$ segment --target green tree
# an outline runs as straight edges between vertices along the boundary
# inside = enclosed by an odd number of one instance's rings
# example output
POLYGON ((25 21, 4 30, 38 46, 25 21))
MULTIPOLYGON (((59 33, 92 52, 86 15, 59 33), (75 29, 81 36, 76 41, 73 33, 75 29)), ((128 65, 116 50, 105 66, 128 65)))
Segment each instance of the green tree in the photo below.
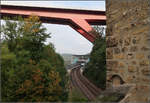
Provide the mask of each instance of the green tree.
POLYGON ((87 78, 97 86, 104 89, 106 85, 106 57, 105 53, 106 49, 105 37, 104 33, 104 29, 103 27, 95 26, 94 29, 95 27, 95 32, 92 32, 97 34, 100 36, 97 36, 97 38, 94 43, 94 45, 92 49, 92 51, 90 55, 90 62, 87 64, 83 73, 87 78))
POLYGON ((12 91, 10 90, 13 90, 13 85, 8 83, 12 82, 12 78, 14 77, 14 72, 15 70, 13 69, 15 64, 16 64, 16 56, 15 54, 10 52, 7 45, 3 43, 1 48, 1 80, 2 86, 1 84, 2 88, 1 87, 2 92, 1 90, 2 96, 2 98, 5 102, 6 98, 10 99, 8 98, 11 97, 11 93, 12 91))
POLYGON ((46 28, 42 26, 42 24, 37 16, 31 16, 28 18, 24 19, 20 17, 15 19, 20 20, 18 21, 12 21, 8 19, 7 19, 5 24, 1 26, 1 34, 2 32, 4 38, 2 42, 2 59, 1 57, 2 63, 2 101, 9 102, 20 102, 18 101, 27 102, 49 102, 54 101, 52 102, 61 101, 67 101, 67 96, 68 92, 66 90, 66 85, 65 85, 67 81, 66 71, 64 66, 64 62, 61 56, 55 52, 54 46, 51 43, 47 45, 46 46, 45 42, 47 38, 50 38, 50 33, 46 33, 46 28))

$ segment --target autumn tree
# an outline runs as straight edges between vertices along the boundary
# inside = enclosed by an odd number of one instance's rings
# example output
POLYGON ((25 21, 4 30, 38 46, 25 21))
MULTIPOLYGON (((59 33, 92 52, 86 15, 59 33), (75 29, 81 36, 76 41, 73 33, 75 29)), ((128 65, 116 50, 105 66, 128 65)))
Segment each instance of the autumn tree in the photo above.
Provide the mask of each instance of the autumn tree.
POLYGON ((61 101, 67 101, 67 97, 68 93, 66 90, 66 85, 65 85, 67 81, 66 72, 64 65, 64 62, 62 58, 59 54, 55 52, 54 45, 50 42, 47 46, 45 43, 46 39, 50 37, 50 33, 47 33, 47 30, 42 24, 37 16, 31 16, 29 17, 24 19, 21 17, 16 17, 17 21, 11 21, 8 17, 5 21, 5 25, 4 23, 1 27, 1 31, 3 38, 1 50, 2 50, 1 65, 2 73, 2 101, 5 102, 49 102, 54 101, 52 102, 61 101))

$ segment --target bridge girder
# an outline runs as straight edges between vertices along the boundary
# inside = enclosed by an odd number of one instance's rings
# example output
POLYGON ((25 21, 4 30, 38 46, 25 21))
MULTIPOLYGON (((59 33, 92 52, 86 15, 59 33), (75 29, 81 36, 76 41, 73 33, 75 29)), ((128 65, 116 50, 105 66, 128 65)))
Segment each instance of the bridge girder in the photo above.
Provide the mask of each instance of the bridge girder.
POLYGON ((91 42, 95 42, 94 41, 96 37, 95 35, 91 33, 93 31, 93 27, 92 29, 91 25, 105 25, 106 23, 106 18, 105 13, 104 11, 86 10, 81 10, 69 9, 53 8, 35 7, 23 6, 19 6, 5 5, 1 5, 1 9, 0 11, 2 19, 4 17, 10 17, 19 16, 26 17, 30 15, 35 15, 39 16, 41 21, 44 23, 51 23, 58 24, 69 25, 83 36, 91 42))

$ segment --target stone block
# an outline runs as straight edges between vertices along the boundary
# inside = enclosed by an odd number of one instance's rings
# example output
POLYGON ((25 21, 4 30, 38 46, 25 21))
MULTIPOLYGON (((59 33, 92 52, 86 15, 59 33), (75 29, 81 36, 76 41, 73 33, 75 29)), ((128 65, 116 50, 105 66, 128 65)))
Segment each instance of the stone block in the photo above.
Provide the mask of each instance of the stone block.
POLYGON ((141 77, 141 83, 148 84, 150 83, 150 78, 145 77, 141 77))
POLYGON ((106 59, 113 59, 113 49, 111 48, 107 48, 106 51, 106 59))
POLYGON ((123 47, 122 50, 123 54, 124 53, 128 52, 128 47, 123 47))
POLYGON ((111 23, 107 28, 106 31, 106 35, 108 36, 112 36, 113 34, 113 28, 112 30, 113 27, 111 23))
POLYGON ((120 74, 123 74, 125 72, 124 69, 120 68, 119 70, 120 74))
POLYGON ((112 73, 107 73, 106 81, 107 79, 108 81, 111 80, 111 79, 113 75, 112 73))
POLYGON ((142 85, 137 85, 137 90, 140 91, 147 92, 147 89, 149 91, 150 90, 150 86, 146 85, 144 85, 140 84, 142 85))
POLYGON ((107 61, 106 65, 107 63, 107 70, 110 71, 111 71, 117 68, 118 64, 118 61, 107 61))
POLYGON ((125 63, 121 62, 119 62, 118 66, 120 69, 125 67, 125 63))
POLYGON ((130 52, 137 52, 138 51, 138 47, 136 46, 131 46, 130 48, 130 52))
POLYGON ((120 53, 120 49, 118 48, 114 48, 114 54, 119 54, 120 53))
POLYGON ((123 45, 123 39, 121 37, 118 42, 120 43, 118 45, 122 47, 123 45))
POLYGON ((118 43, 117 38, 113 37, 109 37, 105 39, 107 40, 106 41, 107 47, 116 47, 118 43))
POLYGON ((138 63, 135 61, 130 62, 134 65, 136 65, 138 63))
POLYGON ((125 37, 124 44, 125 46, 129 46, 131 41, 131 37, 127 37, 126 39, 125 37))
POLYGON ((137 53, 136 55, 136 59, 141 59, 139 60, 144 59, 144 57, 145 57, 143 53, 137 53))
POLYGON ((121 53, 119 54, 114 54, 114 58, 117 59, 125 59, 125 54, 121 53))
POLYGON ((132 53, 128 53, 127 56, 128 61, 129 60, 134 59, 134 54, 132 53))
POLYGON ((149 60, 144 60, 140 61, 139 65, 140 63, 140 66, 149 66, 150 62, 149 64, 149 60))
POLYGON ((142 26, 138 29, 137 27, 137 29, 132 31, 132 35, 137 35, 141 34, 146 31, 149 31, 149 27, 147 26, 142 26))
POLYGON ((135 46, 135 44, 139 44, 140 42, 140 37, 136 37, 138 36, 134 37, 132 40, 132 42, 135 46))
POLYGON ((150 67, 147 67, 141 70, 141 71, 143 74, 144 75, 150 76, 150 67))
POLYGON ((135 72, 136 70, 137 69, 133 66, 128 66, 128 71, 131 72, 135 72))
POLYGON ((150 48, 145 46, 143 46, 142 48, 141 46, 141 51, 150 51, 150 48))
POLYGON ((128 83, 132 83, 133 79, 134 80, 132 76, 128 75, 130 76, 127 76, 126 82, 128 83))

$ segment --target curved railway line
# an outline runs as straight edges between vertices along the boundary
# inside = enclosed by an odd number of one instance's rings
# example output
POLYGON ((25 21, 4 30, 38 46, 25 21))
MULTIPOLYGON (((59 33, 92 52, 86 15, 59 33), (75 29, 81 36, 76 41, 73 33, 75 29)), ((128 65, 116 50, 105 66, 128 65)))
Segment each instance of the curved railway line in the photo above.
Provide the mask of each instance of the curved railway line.
POLYGON ((94 100, 99 94, 101 91, 102 90, 98 88, 90 82, 87 78, 82 75, 80 70, 81 66, 82 65, 77 65, 79 66, 74 66, 76 67, 72 68, 70 75, 71 77, 71 81, 73 85, 73 86, 77 87, 88 99, 90 101, 94 100))

